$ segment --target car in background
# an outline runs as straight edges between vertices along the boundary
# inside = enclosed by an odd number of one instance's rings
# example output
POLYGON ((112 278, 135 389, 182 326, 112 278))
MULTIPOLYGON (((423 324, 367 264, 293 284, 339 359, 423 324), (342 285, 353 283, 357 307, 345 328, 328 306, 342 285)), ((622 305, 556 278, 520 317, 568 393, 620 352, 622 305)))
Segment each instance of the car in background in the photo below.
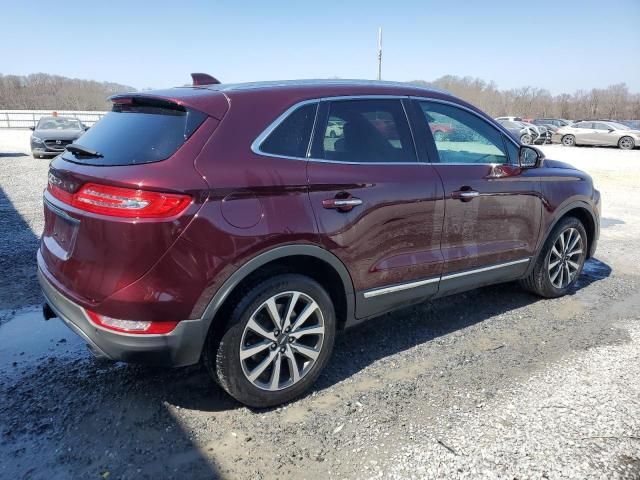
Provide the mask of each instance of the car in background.
POLYGON ((41 117, 36 126, 31 128, 33 132, 30 139, 31 149, 34 158, 41 158, 51 156, 55 156, 63 152, 67 146, 79 138, 88 128, 81 122, 77 119, 69 117, 50 116, 41 117))
POLYGON ((551 134, 546 126, 538 125, 524 121, 520 121, 522 122, 517 122, 530 129, 537 134, 537 138, 532 142, 535 144, 540 144, 551 143, 551 134))
POLYGON ((524 120, 520 117, 514 116, 505 116, 501 117, 496 117, 495 119, 498 121, 520 121, 524 120))
POLYGON ((430 128, 434 137, 435 141, 443 141, 447 140, 454 131, 454 126, 450 123, 438 123, 432 122, 430 124, 430 128))
POLYGON ((640 145, 640 130, 634 130, 623 124, 609 121, 581 121, 571 125, 563 127, 557 130, 551 139, 555 143, 560 143, 566 146, 585 145, 616 146, 625 150, 630 150, 640 145))
POLYGON ((524 125, 522 122, 510 120, 506 120, 507 117, 496 118, 497 122, 505 128, 517 139, 524 145, 529 145, 534 143, 540 135, 537 131, 524 125))
POLYGON ((555 127, 554 132, 558 128, 570 125, 574 122, 566 119, 554 118, 538 118, 540 119, 535 119, 530 122, 536 125, 541 125, 547 127, 551 126, 555 127))

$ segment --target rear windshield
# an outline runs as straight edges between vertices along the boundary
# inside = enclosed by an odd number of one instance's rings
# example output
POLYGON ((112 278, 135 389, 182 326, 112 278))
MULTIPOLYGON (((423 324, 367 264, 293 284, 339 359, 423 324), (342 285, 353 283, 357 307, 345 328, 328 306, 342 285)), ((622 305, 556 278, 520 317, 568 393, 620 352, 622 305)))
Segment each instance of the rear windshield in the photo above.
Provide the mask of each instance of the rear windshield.
POLYGON ((101 156, 87 155, 76 152, 64 151, 63 159, 77 163, 108 166, 141 164, 155 162, 167 159, 190 137, 206 118, 206 114, 171 103, 154 100, 134 98, 125 104, 114 104, 113 109, 78 139, 74 143, 92 151, 98 152, 101 156))

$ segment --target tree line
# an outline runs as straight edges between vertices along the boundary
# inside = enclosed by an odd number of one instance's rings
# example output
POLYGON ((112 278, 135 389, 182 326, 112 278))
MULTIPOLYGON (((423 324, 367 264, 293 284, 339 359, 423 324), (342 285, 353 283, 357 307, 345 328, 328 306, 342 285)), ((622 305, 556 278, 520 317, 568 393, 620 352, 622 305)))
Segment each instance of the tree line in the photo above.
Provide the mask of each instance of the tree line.
POLYGON ((529 86, 501 91, 494 82, 486 82, 477 78, 447 75, 430 82, 419 80, 411 82, 418 85, 436 87, 447 91, 473 104, 494 117, 511 115, 526 118, 562 118, 574 120, 581 119, 612 119, 617 120, 640 119, 640 94, 630 92, 626 84, 620 83, 602 89, 578 90, 572 94, 566 93, 552 95, 548 90, 529 86))
POLYGON ((76 79, 42 73, 37 73, 25 76, 0 74, 0 109, 23 110, 78 110, 99 111, 110 110, 111 106, 107 99, 111 95, 136 90, 131 87, 115 83, 76 79))
MULTIPOLYGON (((525 118, 555 117, 575 120, 600 118, 624 120, 629 119, 640 119, 640 94, 630 92, 624 83, 615 84, 603 89, 579 90, 571 94, 552 95, 548 90, 529 86, 506 90, 499 89, 495 82, 487 82, 478 78, 447 75, 430 82, 419 80, 410 83, 441 88, 468 101, 493 116, 513 115, 525 118)), ((132 87, 115 83, 76 79, 40 73, 24 76, 0 74, 0 109, 109 110, 111 105, 106 99, 113 94, 136 90, 132 87)))

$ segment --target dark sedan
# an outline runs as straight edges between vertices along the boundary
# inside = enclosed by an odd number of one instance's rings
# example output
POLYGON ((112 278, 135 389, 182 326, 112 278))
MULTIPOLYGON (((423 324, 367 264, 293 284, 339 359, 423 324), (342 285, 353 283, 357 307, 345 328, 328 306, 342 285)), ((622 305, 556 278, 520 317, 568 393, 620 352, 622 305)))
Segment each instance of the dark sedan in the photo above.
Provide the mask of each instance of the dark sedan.
POLYGON ((33 133, 30 140, 31 144, 31 150, 34 158, 42 158, 46 156, 54 156, 63 152, 67 145, 71 144, 81 136, 87 128, 78 120, 74 118, 64 117, 50 117, 41 117, 36 127, 32 127, 33 133))

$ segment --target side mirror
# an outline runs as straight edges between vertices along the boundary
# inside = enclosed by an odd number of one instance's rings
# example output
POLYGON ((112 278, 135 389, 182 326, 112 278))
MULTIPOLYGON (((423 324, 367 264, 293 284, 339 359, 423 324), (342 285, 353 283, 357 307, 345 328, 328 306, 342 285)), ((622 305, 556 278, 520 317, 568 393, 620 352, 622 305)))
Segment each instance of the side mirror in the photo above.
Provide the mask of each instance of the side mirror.
POLYGON ((33 131, 35 130, 35 126, 30 126, 29 129, 33 131))
POLYGON ((608 133, 611 133, 615 131, 614 129, 608 129, 608 133))
POLYGON ((544 158, 544 154, 541 151, 534 147, 524 145, 520 147, 519 154, 519 166, 522 168, 536 168, 540 166, 544 158))

